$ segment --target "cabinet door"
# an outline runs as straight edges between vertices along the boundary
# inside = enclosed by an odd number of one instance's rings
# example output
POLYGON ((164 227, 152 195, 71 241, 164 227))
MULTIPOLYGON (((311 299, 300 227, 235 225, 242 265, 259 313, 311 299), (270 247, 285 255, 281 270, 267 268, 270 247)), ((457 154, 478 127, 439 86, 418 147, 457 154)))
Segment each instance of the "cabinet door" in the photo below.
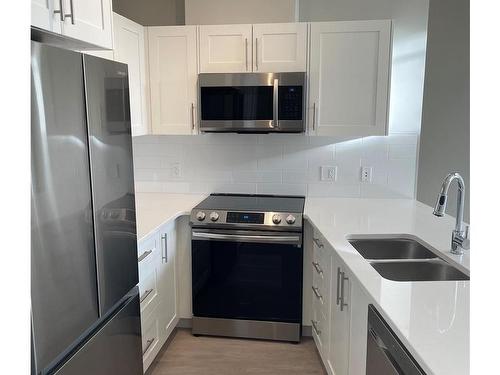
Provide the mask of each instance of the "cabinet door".
POLYGON ((151 125, 153 134, 190 134, 195 131, 197 99, 196 26, 164 26, 160 27, 148 27, 149 60, 151 97, 151 125))
POLYGON ((244 24, 239 25, 205 25, 199 26, 200 52, 200 72, 205 73, 216 73, 245 72, 252 71, 252 25, 244 24))
POLYGON ((31 25, 45 30, 51 31, 55 33, 61 33, 61 17, 59 13, 54 13, 54 11, 59 11, 60 9, 58 1, 54 0, 31 0, 31 25))
POLYGON ((112 30, 112 15, 111 0, 63 0, 63 5, 65 13, 71 15, 65 18, 63 25, 63 34, 67 36, 106 48, 113 49, 112 30))
POLYGON ((177 324, 177 297, 176 266, 176 238, 175 223, 170 223, 160 228, 161 244, 161 261, 159 265, 159 280, 160 306, 160 313, 159 317, 160 325, 160 337, 162 341, 167 339, 177 324))
POLYGON ((374 21, 319 22, 311 24, 309 118, 310 128, 314 134, 321 135, 358 136, 383 135, 387 134, 387 117, 389 78, 391 30, 391 21, 374 21))
POLYGON ((335 298, 332 297, 331 312, 330 337, 330 344, 328 360, 328 365, 332 373, 336 375, 348 375, 349 365, 349 349, 350 327, 350 278, 345 270, 336 256, 334 256, 332 262, 334 275, 332 278, 332 293, 335 298))
POLYGON ((297 72, 306 71, 307 37, 307 23, 274 23, 270 24, 253 24, 253 71, 258 72, 297 72))
POLYGON ((114 43, 114 60, 128 64, 130 97, 130 111, 132 131, 132 136, 143 135, 148 134, 149 130, 148 83, 146 68, 145 37, 145 30, 143 26, 115 13, 114 12, 113 17, 114 43))

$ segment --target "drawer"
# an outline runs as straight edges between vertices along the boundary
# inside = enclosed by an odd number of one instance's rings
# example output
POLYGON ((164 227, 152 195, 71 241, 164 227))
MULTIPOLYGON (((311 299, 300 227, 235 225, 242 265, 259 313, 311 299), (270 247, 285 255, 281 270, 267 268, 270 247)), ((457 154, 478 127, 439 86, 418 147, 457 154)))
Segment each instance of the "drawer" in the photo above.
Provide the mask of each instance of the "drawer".
POLYGON ((329 349, 328 347, 329 321, 323 314, 321 310, 321 306, 319 302, 315 301, 313 302, 312 323, 312 334, 315 341, 317 345, 319 352, 323 355, 327 354, 329 349))
POLYGON ((138 255, 139 277, 140 281, 144 279, 155 268, 161 252, 159 236, 159 232, 155 232, 146 238, 140 241, 138 245, 138 255))
POLYGON ((318 295, 313 290, 312 294, 313 304, 313 308, 319 310, 325 318, 329 316, 330 296, 329 289, 321 288, 317 286, 313 283, 313 288, 316 288, 318 295))
POLYGON ((156 268, 152 272, 148 273, 145 277, 140 280, 139 284, 140 302, 141 316, 149 316, 151 313, 151 311, 158 303, 159 298, 158 293, 158 274, 156 268))
POLYGON ((155 310, 150 316, 145 318, 141 317, 142 344, 143 360, 145 369, 147 368, 154 358, 157 347, 159 344, 159 323, 157 317, 157 311, 156 307, 155 310))

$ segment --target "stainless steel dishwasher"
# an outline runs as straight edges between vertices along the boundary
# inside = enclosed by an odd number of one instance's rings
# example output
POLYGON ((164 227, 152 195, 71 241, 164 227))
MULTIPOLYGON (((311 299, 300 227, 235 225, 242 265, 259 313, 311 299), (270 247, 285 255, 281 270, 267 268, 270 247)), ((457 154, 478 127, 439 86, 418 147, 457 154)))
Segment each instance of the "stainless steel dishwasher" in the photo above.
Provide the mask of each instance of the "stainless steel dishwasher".
POLYGON ((401 342, 373 305, 368 305, 368 323, 367 346, 366 371, 366 375, 425 375, 425 373, 401 342))

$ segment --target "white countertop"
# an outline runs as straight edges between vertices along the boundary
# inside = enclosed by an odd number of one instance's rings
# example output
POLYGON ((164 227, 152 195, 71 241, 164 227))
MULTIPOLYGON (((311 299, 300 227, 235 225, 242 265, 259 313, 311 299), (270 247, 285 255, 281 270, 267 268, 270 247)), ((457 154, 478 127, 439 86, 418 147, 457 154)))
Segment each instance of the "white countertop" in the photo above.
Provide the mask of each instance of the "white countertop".
MULTIPOLYGON (((449 253, 451 231, 454 227, 454 219, 447 215, 440 219, 432 215, 432 208, 413 200, 404 199, 307 198, 304 213, 340 256, 378 310, 382 314, 404 344, 428 374, 445 375, 469 374, 469 281, 409 282, 396 282, 382 278, 370 265, 349 243, 346 238, 352 235, 363 234, 409 235, 418 237, 436 250, 441 252, 441 256, 468 273, 470 261, 468 250, 462 258, 449 253)), ((156 193, 136 193, 136 200, 138 240, 142 239, 160 226, 184 214, 189 214, 192 208, 204 199, 205 195, 156 193)))
POLYGON ((136 193, 137 237, 139 242, 149 234, 162 225, 173 220, 182 215, 186 215, 190 214, 191 209, 207 197, 207 195, 187 194, 151 193, 136 193))
POLYGON ((340 256, 350 270, 355 276, 373 303, 386 319, 401 340, 423 368, 428 374, 445 375, 469 374, 469 281, 407 282, 396 282, 382 278, 358 252, 349 243, 345 237, 358 234, 383 234, 398 235, 403 234, 416 236, 441 253, 443 257, 468 273, 470 259, 468 250, 463 257, 452 255, 449 251, 452 231, 455 221, 449 216, 438 218, 432 215, 432 208, 417 201, 404 199, 357 199, 335 198, 311 198, 306 200, 305 214, 340 256))

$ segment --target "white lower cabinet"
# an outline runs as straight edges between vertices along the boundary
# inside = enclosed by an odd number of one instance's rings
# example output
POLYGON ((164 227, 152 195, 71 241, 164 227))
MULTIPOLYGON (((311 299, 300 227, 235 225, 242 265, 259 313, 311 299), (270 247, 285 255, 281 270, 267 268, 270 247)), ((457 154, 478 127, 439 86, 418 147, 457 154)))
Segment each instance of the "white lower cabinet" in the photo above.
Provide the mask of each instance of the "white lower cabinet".
POLYGON ((178 320, 177 309, 176 254, 176 232, 175 221, 164 225, 139 242, 138 249, 139 271, 139 281, 143 359, 144 372, 147 370, 177 324, 178 320))

